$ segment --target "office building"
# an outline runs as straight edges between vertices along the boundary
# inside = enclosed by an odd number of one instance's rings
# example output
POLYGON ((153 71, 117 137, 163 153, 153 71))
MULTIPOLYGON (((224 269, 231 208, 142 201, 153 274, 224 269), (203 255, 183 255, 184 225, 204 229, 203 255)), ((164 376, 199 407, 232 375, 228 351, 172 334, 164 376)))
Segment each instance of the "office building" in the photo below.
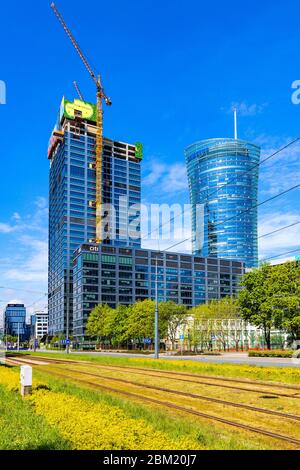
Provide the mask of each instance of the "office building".
MULTIPOLYGON (((79 100, 72 102, 63 99, 58 118, 49 143, 48 156, 50 163, 49 202, 49 263, 48 288, 49 334, 54 335, 72 330, 72 257, 75 250, 83 243, 96 240, 96 210, 95 206, 96 192, 95 151, 96 125, 96 106, 79 100)), ((108 245, 140 247, 140 214, 138 209, 132 212, 131 208, 141 203, 141 167, 142 151, 140 143, 134 145, 104 138, 103 144, 102 187, 102 199, 104 211, 103 236, 103 243, 108 245), (134 237, 129 232, 129 223, 135 222, 137 228, 134 237)))
POLYGON ((5 309, 4 314, 4 328, 5 334, 16 337, 19 336, 20 340, 23 341, 28 339, 28 328, 26 324, 26 309, 24 304, 8 304, 5 309))
POLYGON ((258 265, 257 214, 258 180, 260 153, 260 148, 255 144, 238 139, 224 138, 216 138, 199 141, 187 147, 185 151, 192 215, 193 253, 200 256, 213 256, 227 259, 244 261, 246 268, 252 268, 258 265))
POLYGON ((31 317, 31 338, 37 339, 40 340, 44 337, 48 335, 48 312, 43 311, 39 311, 34 313, 31 317))
POLYGON ((167 252, 159 252, 147 249, 118 247, 90 244, 84 244, 74 253, 73 279, 74 283, 74 298, 73 335, 78 339, 84 337, 87 320, 92 309, 99 304, 107 304, 114 308, 120 304, 129 305, 139 300, 155 298, 156 266, 157 262, 158 300, 163 301, 171 300, 177 303, 184 303, 188 308, 211 300, 233 295, 238 291, 240 279, 244 272, 243 262, 220 259, 215 257, 207 258, 192 255, 167 252))

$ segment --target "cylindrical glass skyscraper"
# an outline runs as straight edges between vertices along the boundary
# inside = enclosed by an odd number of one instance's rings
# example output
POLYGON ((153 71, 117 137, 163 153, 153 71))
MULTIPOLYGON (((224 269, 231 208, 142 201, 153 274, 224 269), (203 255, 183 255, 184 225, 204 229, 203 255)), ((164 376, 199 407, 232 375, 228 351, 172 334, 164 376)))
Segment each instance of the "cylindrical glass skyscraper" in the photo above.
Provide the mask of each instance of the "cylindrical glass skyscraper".
POLYGON ((258 263, 257 214, 258 179, 260 155, 260 148, 252 143, 238 139, 224 138, 218 138, 199 141, 187 147, 185 153, 192 210, 192 225, 193 253, 203 256, 213 256, 244 261, 246 267, 251 268, 256 267, 258 263))

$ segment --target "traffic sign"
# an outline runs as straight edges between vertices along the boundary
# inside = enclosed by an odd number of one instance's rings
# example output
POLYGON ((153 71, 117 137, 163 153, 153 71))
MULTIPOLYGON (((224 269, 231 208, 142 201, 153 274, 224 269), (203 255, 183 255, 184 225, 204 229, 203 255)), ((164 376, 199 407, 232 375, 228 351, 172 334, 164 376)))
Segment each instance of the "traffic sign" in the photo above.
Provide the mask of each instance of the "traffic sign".
POLYGON ((70 345, 71 341, 68 339, 69 340, 65 339, 63 339, 59 342, 63 345, 70 345))
POLYGON ((143 340, 145 344, 151 344, 152 340, 149 338, 144 338, 144 340, 143 340))
POLYGON ((180 340, 184 340, 184 335, 180 335, 180 340))

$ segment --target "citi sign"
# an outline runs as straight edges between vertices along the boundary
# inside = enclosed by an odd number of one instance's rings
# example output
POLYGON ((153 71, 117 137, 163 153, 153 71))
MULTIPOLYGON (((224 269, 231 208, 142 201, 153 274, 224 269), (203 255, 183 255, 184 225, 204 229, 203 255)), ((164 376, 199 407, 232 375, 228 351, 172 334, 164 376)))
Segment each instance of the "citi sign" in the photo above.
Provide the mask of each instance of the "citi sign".
POLYGON ((5 105, 6 103, 6 85, 4 81, 0 80, 0 105, 5 105))

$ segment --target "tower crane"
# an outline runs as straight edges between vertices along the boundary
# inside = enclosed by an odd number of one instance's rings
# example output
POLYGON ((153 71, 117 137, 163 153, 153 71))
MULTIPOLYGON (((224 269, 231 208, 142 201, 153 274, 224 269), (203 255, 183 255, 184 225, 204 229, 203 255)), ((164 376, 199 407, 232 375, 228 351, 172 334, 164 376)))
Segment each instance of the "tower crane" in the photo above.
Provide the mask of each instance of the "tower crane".
POLYGON ((81 101, 84 101, 84 98, 81 92, 77 82, 74 79, 73 84, 81 101))
POLYGON ((110 98, 105 94, 100 75, 96 76, 88 61, 83 53, 74 37, 57 8, 54 2, 52 2, 51 7, 57 17, 70 40, 95 84, 96 88, 97 115, 96 130, 96 156, 95 161, 96 183, 96 198, 95 202, 96 214, 96 236, 95 243, 102 243, 102 163, 103 141, 103 100, 109 107, 112 103, 110 98))

